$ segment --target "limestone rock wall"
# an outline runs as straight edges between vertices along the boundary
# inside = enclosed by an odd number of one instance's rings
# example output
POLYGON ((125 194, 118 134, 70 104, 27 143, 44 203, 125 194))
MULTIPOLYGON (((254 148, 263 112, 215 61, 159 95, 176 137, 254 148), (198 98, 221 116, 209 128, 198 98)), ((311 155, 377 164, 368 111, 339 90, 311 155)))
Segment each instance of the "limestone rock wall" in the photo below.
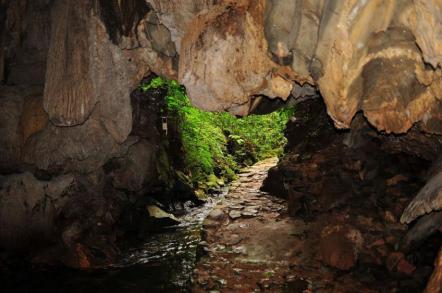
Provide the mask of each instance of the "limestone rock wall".
MULTIPOLYGON (((131 102, 130 94, 141 80, 151 72, 177 80, 186 86, 192 102, 200 108, 213 111, 229 111, 237 115, 245 115, 255 110, 266 111, 263 97, 287 99, 315 95, 318 90, 326 103, 328 113, 338 128, 349 128, 356 113, 361 112, 376 130, 398 134, 408 133, 407 138, 391 139, 390 149, 420 153, 427 144, 422 142, 423 133, 442 134, 442 0, 348 0, 307 0, 303 1, 275 0, 165 0, 0 0, 0 173, 5 175, 30 173, 38 180, 50 181, 61 175, 74 174, 76 179, 86 176, 88 184, 80 184, 67 194, 72 197, 85 186, 90 186, 89 194, 99 194, 98 206, 110 208, 103 193, 112 191, 117 199, 121 188, 130 193, 138 192, 155 179, 155 153, 160 139, 151 119, 140 118, 140 112, 150 108, 131 102), (104 168, 110 161, 119 163, 110 176, 104 168), (140 166, 137 157, 146 163, 140 166)), ((160 114, 147 111, 142 114, 154 116, 160 114)), ((0 198, 9 196, 2 192, 0 198)))
POLYGON ((261 95, 286 99, 298 84, 309 83, 319 89, 326 103, 329 114, 338 128, 348 128, 357 111, 362 111, 371 124, 381 131, 405 134, 416 122, 421 122, 425 131, 439 133, 441 70, 440 66, 441 50, 441 1, 365 1, 361 0, 343 1, 270 1, 249 0, 245 1, 190 2, 184 1, 149 1, 154 9, 161 13, 160 20, 169 30, 179 54, 179 80, 187 87, 193 104, 208 110, 227 110, 240 115, 248 114, 253 98, 261 95))
MULTIPOLYGON (((62 259, 68 265, 77 267, 87 263, 92 266, 110 261, 115 254, 116 228, 133 216, 122 212, 130 206, 144 204, 151 186, 160 184, 157 174, 157 154, 162 137, 158 128, 160 109, 142 106, 145 101, 131 99, 131 93, 143 78, 153 71, 169 76, 176 75, 173 64, 176 52, 168 30, 163 27, 157 28, 158 20, 144 1, 93 1, 85 0, 29 1, 25 0, 15 1, 1 0, 0 5, 0 173, 0 248, 34 251, 44 247, 43 261, 48 258, 62 259), (89 247, 98 248, 106 257, 95 257, 89 247), (60 185, 60 178, 70 178, 69 184, 60 185), (140 121, 146 117, 151 123, 140 125, 140 121), (143 127, 143 136, 138 132, 143 127), (141 118, 138 110, 143 109, 141 118)), ((139 208, 131 207, 134 214, 139 208)))
POLYGON ((10 83, 26 82, 28 78, 34 82, 45 83, 44 106, 52 123, 59 126, 72 126, 84 123, 94 110, 100 111, 106 129, 118 143, 123 142, 130 131, 130 112, 127 93, 149 70, 178 80, 187 87, 193 104, 208 110, 226 110, 242 115, 249 113, 253 100, 259 96, 287 98, 295 87, 307 83, 318 88, 326 103, 329 114, 338 128, 348 128, 356 112, 362 111, 373 126, 388 133, 404 133, 419 121, 426 132, 440 133, 442 128, 440 124, 441 60, 441 26, 442 4, 441 0, 371 1, 358 0, 346 1, 280 1, 266 0, 136 1, 83 1, 73 4, 69 1, 1 1, 7 12, 0 19, 6 28, 2 36, 3 50, 1 54, 2 76, 10 83), (22 66, 38 70, 39 74, 23 74, 22 66), (113 91, 106 93, 107 84, 114 84, 113 91))

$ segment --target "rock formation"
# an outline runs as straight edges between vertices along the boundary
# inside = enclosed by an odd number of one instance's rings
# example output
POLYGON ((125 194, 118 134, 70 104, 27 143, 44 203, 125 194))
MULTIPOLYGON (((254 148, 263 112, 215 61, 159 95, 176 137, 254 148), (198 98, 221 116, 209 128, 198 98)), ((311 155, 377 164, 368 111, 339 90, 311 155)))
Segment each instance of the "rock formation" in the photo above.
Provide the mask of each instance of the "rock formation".
MULTIPOLYGON (((434 161, 442 147, 442 0, 352 0, 348 1, 203 0, 192 1, 152 0, 56 0, 0 0, 0 161, 1 183, 0 202, 18 213, 0 213, 0 223, 7 223, 12 216, 17 229, 30 229, 29 236, 41 230, 52 231, 52 218, 66 211, 56 202, 61 197, 81 208, 91 204, 84 194, 96 194, 91 199, 101 211, 95 215, 97 221, 114 225, 118 212, 112 210, 112 204, 118 202, 122 192, 136 193, 155 181, 155 153, 158 149, 159 135, 152 119, 144 120, 137 111, 146 109, 129 96, 142 78, 152 73, 176 79, 186 87, 192 102, 200 108, 213 111, 229 111, 237 115, 245 115, 265 104, 264 97, 297 100, 320 93, 326 105, 327 112, 337 128, 352 128, 348 143, 356 143, 360 129, 354 118, 359 112, 375 129, 385 151, 406 153, 434 161), (43 215, 19 207, 18 202, 29 201, 18 181, 24 186, 33 185, 32 203, 39 206, 42 198, 49 198, 50 211, 43 215), (46 189, 58 185, 59 176, 74 176, 73 185, 49 194, 46 189), (34 226, 25 226, 27 216, 38 219, 34 226), (76 192, 83 194, 75 201, 76 192), (114 195, 106 197, 108 191, 114 195)), ((441 210, 440 173, 436 173, 403 215, 403 221, 409 222, 433 210, 441 210)), ((91 222, 82 223, 83 213, 74 211, 65 217, 71 221, 57 231, 66 246, 78 252, 81 231, 91 228, 91 222)), ((18 241, 1 225, 0 239, 2 243, 18 241)), ((142 112, 155 118, 160 113, 142 112)))

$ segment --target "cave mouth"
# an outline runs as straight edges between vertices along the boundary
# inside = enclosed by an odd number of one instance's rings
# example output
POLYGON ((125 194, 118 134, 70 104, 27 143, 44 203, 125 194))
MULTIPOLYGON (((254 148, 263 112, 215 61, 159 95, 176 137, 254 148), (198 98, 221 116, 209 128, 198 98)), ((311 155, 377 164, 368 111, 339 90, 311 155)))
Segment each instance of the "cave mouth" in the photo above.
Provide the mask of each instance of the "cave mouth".
MULTIPOLYGON (((284 152, 284 147, 287 142, 284 133, 287 122, 295 110, 295 106, 288 103, 274 102, 274 108, 266 113, 254 114, 243 117, 237 117, 227 112, 208 112, 197 108, 192 105, 187 95, 185 87, 172 80, 157 76, 153 74, 143 79, 140 84, 131 94, 133 110, 133 127, 132 134, 146 138, 158 135, 160 141, 158 155, 162 159, 158 163, 158 171, 164 178, 162 194, 170 200, 180 202, 191 199, 196 203, 206 200, 208 195, 217 191, 231 181, 236 179, 241 170, 263 160, 274 157, 281 157, 284 152)), ((268 98, 267 106, 272 104, 268 98)))
MULTIPOLYGON (((432 272, 438 249, 442 244, 437 213, 408 226, 401 223, 400 219, 409 202, 425 186, 438 152, 429 142, 409 135, 386 135, 375 130, 362 115, 357 115, 350 130, 339 130, 335 128, 320 97, 301 99, 292 96, 285 104, 279 100, 262 99, 252 111, 262 114, 237 118, 228 113, 205 112, 192 106, 183 86, 173 81, 152 74, 142 80, 131 94, 132 118, 131 144, 126 155, 109 159, 103 166, 104 182, 109 202, 103 206, 122 209, 118 221, 109 225, 94 217, 89 220, 95 226, 78 238, 71 263, 64 260, 60 268, 47 262, 62 255, 57 249, 40 247, 44 253, 30 253, 32 265, 21 257, 3 260, 0 289, 21 292, 37 286, 45 291, 83 292, 91 288, 122 291, 133 289, 179 292, 221 290, 251 292, 256 286, 264 290, 282 290, 298 292, 312 288, 316 290, 338 287, 347 292, 359 292, 368 288, 375 291, 392 290, 419 292, 423 290, 432 272), (66 265, 75 267, 87 270, 67 270, 66 265), (113 256, 116 243, 119 248, 113 256)), ((76 209, 95 203, 91 201, 81 202, 89 197, 99 200, 99 196, 88 193, 81 181, 69 187, 67 195, 79 199, 68 206, 76 209)), ((69 213, 63 210, 56 220, 67 238, 70 232, 69 213)), ((49 185, 55 179, 50 176, 43 181, 49 185)))
POLYGON ((442 38, 442 1, 405 0, 401 1, 287 1, 265 0, 217 1, 99 0, 0 0, 0 291, 132 291, 253 292, 257 291, 318 292, 423 292, 442 292, 442 99, 442 38), (271 114, 237 119, 225 114, 201 112, 189 105, 184 89, 170 78, 184 85, 193 104, 211 111, 222 109, 241 116, 253 113, 271 114), (289 110, 279 106, 296 103, 292 118, 289 110), (142 77, 154 73, 169 80, 151 76, 138 85, 142 77))
MULTIPOLYGON (((125 155, 112 157, 103 164, 104 188, 108 202, 102 205, 118 210, 118 219, 110 228, 104 219, 115 215, 110 211, 99 220, 93 216, 84 223, 71 223, 69 212, 61 211, 55 220, 64 238, 75 237, 75 248, 72 256, 59 248, 55 237, 48 241, 37 235, 25 235, 22 247, 12 255, 7 255, 0 267, 5 272, 0 279, 0 288, 10 291, 25 291, 38 285, 41 290, 52 291, 81 292, 86 288, 99 287, 108 290, 119 288, 123 291, 132 278, 136 279, 136 287, 144 290, 147 286, 156 290, 185 290, 190 286, 189 282, 198 252, 196 248, 201 241, 203 219, 226 194, 229 185, 240 177, 244 170, 259 162, 269 160, 276 164, 276 157, 282 157, 287 140, 284 135, 285 125, 294 112, 294 106, 278 104, 278 109, 267 114, 236 117, 226 112, 218 113, 202 111, 192 106, 184 88, 176 82, 152 74, 142 80, 131 94, 132 118, 132 129, 128 140, 131 144, 125 155), (27 244, 33 241, 46 244, 31 250, 27 244), (67 270, 64 265, 91 270, 77 271, 67 270), (76 234, 80 230, 89 225, 84 236, 76 234), (23 259, 21 254, 29 252, 29 260, 23 259), (115 276, 118 284, 112 283, 115 276)), ((95 201, 101 201, 100 194, 89 193, 91 182, 83 178, 78 183, 73 181, 64 193, 63 197, 82 194, 69 204, 76 209, 83 207, 95 208, 95 201)), ((42 172, 48 175, 37 177, 47 185, 60 178, 48 172, 42 172)), ((42 184, 38 181, 31 184, 42 184)))

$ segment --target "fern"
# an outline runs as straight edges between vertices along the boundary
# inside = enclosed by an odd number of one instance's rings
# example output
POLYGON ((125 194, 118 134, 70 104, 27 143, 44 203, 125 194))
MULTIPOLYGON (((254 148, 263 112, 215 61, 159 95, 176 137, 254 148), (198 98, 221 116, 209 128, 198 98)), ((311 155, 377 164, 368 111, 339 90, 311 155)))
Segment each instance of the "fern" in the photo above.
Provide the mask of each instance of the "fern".
POLYGON ((281 155, 286 141, 283 133, 286 123, 293 113, 294 108, 285 108, 267 115, 253 115, 242 118, 237 118, 227 113, 217 113, 205 112, 192 106, 186 93, 185 88, 173 80, 167 80, 160 77, 156 77, 146 84, 141 84, 140 89, 145 92, 151 89, 162 88, 167 89, 166 103, 169 115, 177 124, 180 132, 184 155, 183 161, 185 166, 184 172, 191 176, 193 182, 203 181, 212 174, 229 179, 234 178, 234 173, 244 166, 269 157, 281 155))

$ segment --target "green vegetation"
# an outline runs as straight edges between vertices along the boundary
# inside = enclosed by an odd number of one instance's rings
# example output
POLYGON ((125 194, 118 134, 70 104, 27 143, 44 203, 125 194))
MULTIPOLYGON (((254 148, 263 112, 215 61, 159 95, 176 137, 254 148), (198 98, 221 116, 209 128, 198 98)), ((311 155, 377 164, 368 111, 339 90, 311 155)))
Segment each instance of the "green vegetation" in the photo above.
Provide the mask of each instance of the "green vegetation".
POLYGON ((160 77, 156 77, 147 84, 142 84, 140 87, 143 92, 161 87, 166 88, 168 93, 166 100, 169 124, 173 124, 178 130, 182 147, 183 156, 182 161, 184 167, 182 171, 188 176, 194 184, 205 185, 205 189, 214 185, 223 185, 223 179, 232 180, 240 168, 254 163, 259 160, 275 156, 281 155, 286 141, 283 131, 288 120, 293 113, 293 108, 285 108, 267 115, 253 115, 242 118, 237 118, 227 113, 217 113, 205 112, 196 108, 191 105, 184 88, 175 81, 166 80, 160 77))

